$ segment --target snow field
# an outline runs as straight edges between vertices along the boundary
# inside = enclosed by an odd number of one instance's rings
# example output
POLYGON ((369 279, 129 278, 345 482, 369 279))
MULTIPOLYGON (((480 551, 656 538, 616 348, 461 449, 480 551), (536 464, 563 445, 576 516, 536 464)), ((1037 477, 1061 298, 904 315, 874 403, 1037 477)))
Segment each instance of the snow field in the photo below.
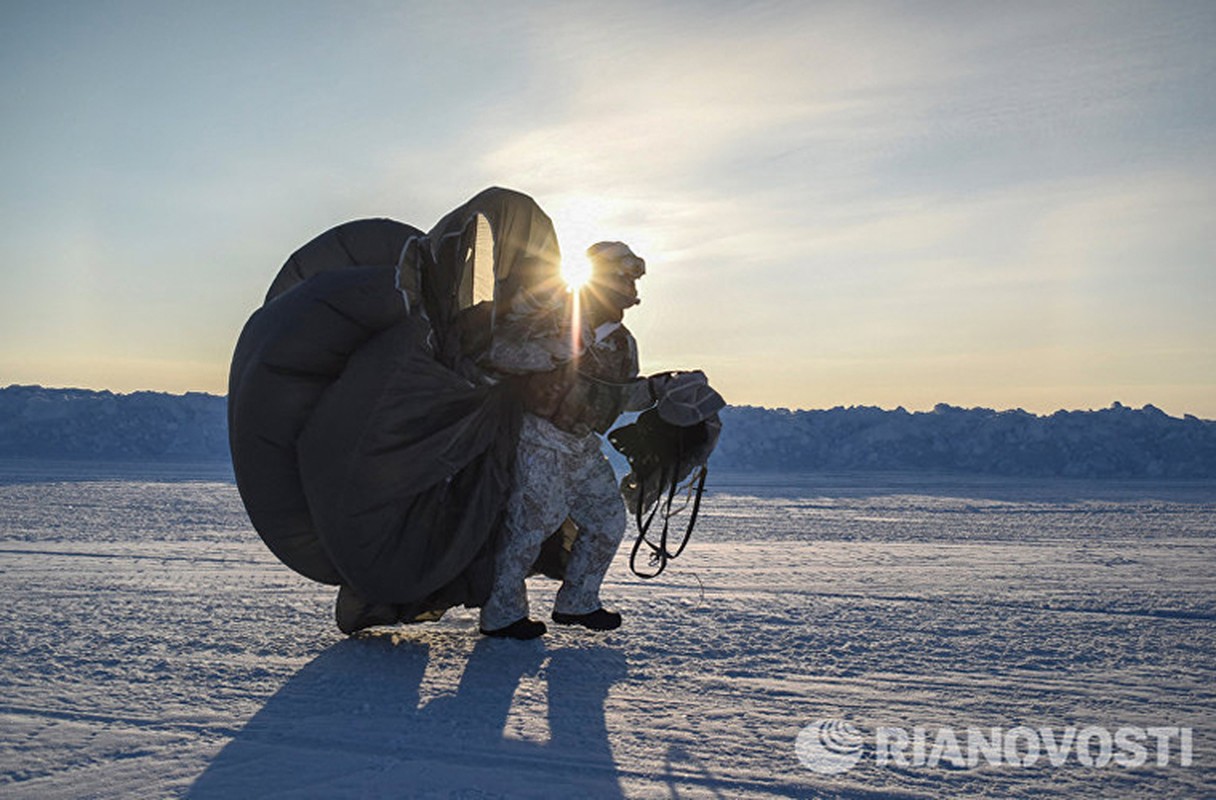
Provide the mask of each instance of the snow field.
MULTIPOLYGON (((605 597, 626 615, 625 628, 603 636, 554 626, 544 639, 525 644, 478 637, 475 612, 457 608, 436 624, 382 629, 352 640, 332 627, 333 589, 312 584, 279 564, 252 533, 231 482, 150 475, 82 481, 27 468, 0 470, 0 796, 7 797, 826 797, 1216 797, 1213 763, 1216 723, 1215 492, 1210 484, 1093 484, 894 476, 714 476, 690 549, 658 579, 644 582, 628 574, 623 548, 605 586, 605 597), (1063 766, 879 766, 868 749, 854 768, 836 775, 818 774, 799 763, 793 744, 803 726, 825 719, 844 719, 871 741, 879 727, 943 727, 1190 726, 1194 732, 1193 765, 1094 768, 1070 760, 1063 766)), ((530 581, 534 617, 547 618, 555 584, 530 581)))

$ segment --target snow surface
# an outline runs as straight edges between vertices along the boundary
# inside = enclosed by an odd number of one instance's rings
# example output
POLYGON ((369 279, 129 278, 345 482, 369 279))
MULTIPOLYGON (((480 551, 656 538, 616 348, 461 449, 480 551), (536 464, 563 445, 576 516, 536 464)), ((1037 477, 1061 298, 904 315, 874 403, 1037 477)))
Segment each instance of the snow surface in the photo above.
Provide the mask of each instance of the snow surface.
MULTIPOLYGON (((0 796, 9 798, 106 797, 652 797, 656 798, 883 797, 1216 797, 1216 556, 1216 483, 1041 481, 907 475, 755 475, 714 473, 694 542, 661 578, 646 583, 629 575, 622 554, 604 590, 627 624, 606 636, 560 628, 529 644, 480 638, 474 613, 460 608, 436 624, 386 629, 348 640, 331 624, 333 589, 313 584, 277 563, 252 532, 230 478, 215 468, 0 463, 0 684, 0 796), (867 734, 882 726, 1192 726, 1194 764, 1124 768, 980 766, 974 769, 880 766, 867 759, 842 775, 823 776, 800 765, 793 744, 802 726, 826 718, 846 720, 867 734)), ((545 612, 555 586, 540 578, 530 584, 536 612, 545 612)))

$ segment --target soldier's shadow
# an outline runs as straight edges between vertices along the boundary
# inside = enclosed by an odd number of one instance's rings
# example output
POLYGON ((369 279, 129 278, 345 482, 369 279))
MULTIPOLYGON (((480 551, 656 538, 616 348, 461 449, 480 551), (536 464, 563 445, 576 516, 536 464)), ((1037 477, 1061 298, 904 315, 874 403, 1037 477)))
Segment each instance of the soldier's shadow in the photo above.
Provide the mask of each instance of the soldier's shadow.
MULTIPOLYGON (((471 791, 497 796, 564 797, 622 797, 617 769, 610 748, 604 705, 610 686, 627 675, 624 654, 603 646, 548 649, 541 643, 483 639, 474 647, 456 688, 420 704, 420 689, 430 656, 429 645, 415 641, 375 637, 345 640, 330 647, 288 680, 225 746, 188 790, 188 798, 289 796, 298 797, 448 796, 471 791), (503 734, 521 680, 540 671, 547 687, 547 742, 540 736, 510 739, 503 734)), ((525 728, 542 729, 541 720, 514 720, 525 728)))

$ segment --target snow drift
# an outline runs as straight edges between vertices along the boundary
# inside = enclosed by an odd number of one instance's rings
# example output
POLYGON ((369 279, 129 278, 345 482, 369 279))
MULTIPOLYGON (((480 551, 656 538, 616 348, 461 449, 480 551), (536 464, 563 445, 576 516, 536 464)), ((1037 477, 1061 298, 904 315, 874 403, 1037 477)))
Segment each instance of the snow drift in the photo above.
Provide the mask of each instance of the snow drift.
MULTIPOLYGON (((1094 411, 1060 411, 1046 417, 1017 410, 965 409, 941 404, 928 413, 854 406, 804 411, 731 406, 722 411, 723 433, 710 465, 718 469, 834 471, 913 470, 1028 476, 1216 478, 1216 422, 1189 416, 1175 418, 1150 405, 1136 410, 1115 402, 1110 408, 1094 411)), ((150 392, 127 394, 29 386, 0 387, 0 458, 89 459, 227 460, 228 456, 224 397, 197 393, 178 395, 150 392)))

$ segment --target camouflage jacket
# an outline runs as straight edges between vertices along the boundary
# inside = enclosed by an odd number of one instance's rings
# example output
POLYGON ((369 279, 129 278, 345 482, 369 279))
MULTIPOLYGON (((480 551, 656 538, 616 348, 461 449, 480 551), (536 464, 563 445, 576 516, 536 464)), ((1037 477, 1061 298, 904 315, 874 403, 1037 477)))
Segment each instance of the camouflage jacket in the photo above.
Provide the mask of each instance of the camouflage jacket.
POLYGON ((608 332, 596 334, 596 339, 582 354, 577 362, 577 371, 570 380, 570 386, 551 419, 554 425, 564 431, 581 436, 595 432, 604 434, 623 411, 643 409, 653 403, 646 382, 638 379, 639 363, 636 340, 624 325, 618 325, 608 332))

